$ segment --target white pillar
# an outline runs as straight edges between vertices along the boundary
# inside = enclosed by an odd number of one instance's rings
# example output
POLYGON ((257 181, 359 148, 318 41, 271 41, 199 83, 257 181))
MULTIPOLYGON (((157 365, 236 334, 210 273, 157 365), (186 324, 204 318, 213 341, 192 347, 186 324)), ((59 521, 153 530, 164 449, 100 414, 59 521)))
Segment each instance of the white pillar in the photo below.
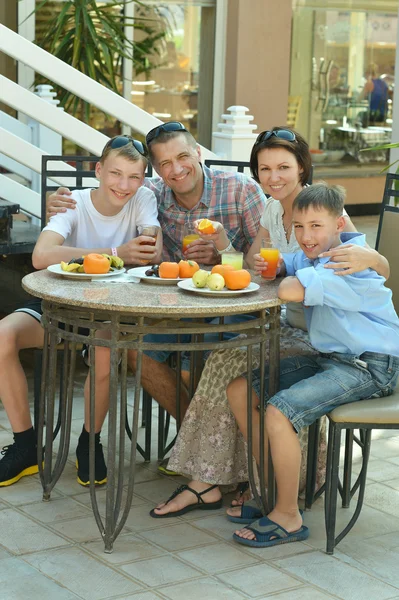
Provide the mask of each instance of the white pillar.
MULTIPOLYGON (((397 30, 396 46, 395 67, 395 91, 393 96, 392 131, 392 136, 391 141, 399 144, 399 27, 397 30)), ((390 150, 390 163, 392 163, 399 160, 399 148, 395 148, 390 150)), ((395 173, 398 167, 399 163, 397 163, 390 168, 390 172, 395 173)), ((399 17, 399 10, 398 12, 398 19, 399 17)))
MULTIPOLYGON (((62 136, 58 133, 30 118, 28 124, 32 130, 32 144, 52 155, 62 155, 62 136)), ((35 94, 50 104, 57 105, 59 104, 59 100, 55 99, 56 94, 51 85, 37 85, 35 94)), ((41 188, 40 181, 40 174, 33 172, 31 189, 39 193, 41 188)))
POLYGON ((221 158, 226 160, 249 161, 250 153, 257 136, 253 132, 258 126, 250 123, 254 117, 245 113, 250 109, 243 106, 232 106, 227 109, 230 114, 223 114, 222 118, 226 122, 217 124, 219 131, 212 133, 213 143, 212 142, 213 151, 221 158))

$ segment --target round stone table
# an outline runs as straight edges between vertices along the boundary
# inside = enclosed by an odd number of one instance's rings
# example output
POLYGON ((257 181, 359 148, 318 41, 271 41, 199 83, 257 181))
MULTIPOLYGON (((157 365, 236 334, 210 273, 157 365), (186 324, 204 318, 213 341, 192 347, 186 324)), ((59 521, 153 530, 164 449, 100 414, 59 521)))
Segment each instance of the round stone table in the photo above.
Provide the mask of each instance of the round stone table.
MULTIPOLYGON (((206 296, 185 291, 176 286, 155 285, 143 282, 120 282, 104 279, 100 281, 69 279, 44 270, 26 275, 22 281, 23 288, 30 294, 43 299, 43 321, 45 336, 38 435, 39 469, 43 490, 43 500, 49 500, 52 489, 63 471, 68 456, 71 422, 76 349, 77 344, 86 343, 89 348, 91 382, 95 381, 95 348, 99 346, 110 348, 110 401, 108 419, 106 512, 104 521, 98 510, 94 481, 94 432, 95 402, 94 385, 90 385, 90 491, 94 515, 105 544, 105 551, 111 553, 114 541, 122 529, 129 513, 133 494, 139 407, 142 354, 143 350, 198 351, 239 347, 247 347, 248 372, 251 373, 253 346, 260 345, 261 367, 263 371, 266 342, 269 347, 270 376, 268 394, 277 392, 279 369, 280 302, 277 296, 278 282, 261 281, 259 277, 252 278, 260 283, 260 289, 252 293, 233 296, 206 296), (130 452, 130 466, 127 484, 127 497, 122 507, 122 492, 126 482, 124 478, 126 408, 128 392, 126 382, 128 350, 135 350, 137 354, 130 452), (63 390, 60 407, 61 421, 59 448, 53 465, 53 430, 57 364, 57 343, 65 339, 63 390), (143 336, 154 333, 191 334, 190 342, 150 343, 143 336), (224 316, 254 313, 254 319, 237 323, 224 323, 224 316), (245 338, 222 339, 225 332, 245 334, 245 338), (217 332, 217 341, 206 341, 203 335, 217 332), (44 418, 47 422, 43 456, 44 418)), ((253 470, 251 402, 248 402, 248 461, 251 483, 259 504, 265 511, 274 497, 272 468, 269 469, 268 499, 264 491, 264 457, 261 451, 261 496, 257 496, 253 470)), ((260 419, 261 449, 264 437, 264 419, 260 419)), ((252 378, 248 376, 248 390, 250 399, 252 378)), ((178 360, 177 375, 179 389, 180 372, 178 360)))

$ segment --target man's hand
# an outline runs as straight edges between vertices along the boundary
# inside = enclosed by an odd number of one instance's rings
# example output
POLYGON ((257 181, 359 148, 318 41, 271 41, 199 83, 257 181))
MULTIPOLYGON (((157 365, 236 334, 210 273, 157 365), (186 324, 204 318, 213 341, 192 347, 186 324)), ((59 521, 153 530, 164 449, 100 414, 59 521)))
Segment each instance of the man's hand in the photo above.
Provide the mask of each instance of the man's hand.
POLYGON ((198 228, 199 223, 202 219, 194 221, 193 225, 196 231, 201 237, 202 240, 206 242, 213 242, 217 249, 221 251, 228 247, 229 243, 229 239, 223 226, 220 222, 215 221, 211 221, 212 224, 215 230, 215 233, 209 234, 203 234, 198 228))
POLYGON ((118 256, 123 260, 125 264, 147 264, 154 263, 157 254, 157 250, 155 246, 149 244, 155 241, 152 237, 141 235, 118 247, 117 252, 118 256))
POLYGON ((68 188, 64 187, 60 187, 48 197, 47 202, 47 217, 49 218, 57 213, 61 213, 66 212, 66 209, 70 208, 75 209, 76 201, 70 197, 72 193, 68 188))
POLYGON ((378 252, 368 247, 365 247, 349 244, 334 248, 327 252, 322 253, 319 257, 330 257, 332 262, 331 261, 323 266, 328 269, 335 269, 335 275, 346 276, 370 268, 374 269, 376 265, 376 261, 380 256, 378 252))
POLYGON ((184 253, 184 258, 187 260, 193 260, 199 263, 204 264, 214 265, 221 261, 218 253, 215 247, 214 242, 205 240, 204 238, 199 238, 190 243, 184 253))

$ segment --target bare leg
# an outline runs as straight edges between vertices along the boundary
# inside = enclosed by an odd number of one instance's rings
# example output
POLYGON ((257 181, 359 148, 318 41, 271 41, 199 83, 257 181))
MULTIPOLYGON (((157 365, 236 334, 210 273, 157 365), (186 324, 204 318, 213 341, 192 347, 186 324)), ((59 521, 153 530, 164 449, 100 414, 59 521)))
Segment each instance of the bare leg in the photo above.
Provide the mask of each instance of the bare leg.
MULTIPOLYGON (((226 391, 228 400, 232 411, 237 422, 238 426, 244 437, 247 441, 247 380, 243 376, 232 381, 228 386, 226 391)), ((252 448, 253 454, 258 465, 260 460, 259 449, 259 412, 257 408, 259 400, 254 391, 252 393, 252 425, 253 429, 252 434, 252 448)), ((237 507, 227 508, 227 514, 237 517, 241 515, 241 506, 242 502, 238 502, 237 507)), ((267 465, 265 460, 265 480, 267 480, 267 465)), ((267 436, 265 430, 265 444, 267 449, 267 436)), ((244 501, 250 496, 250 490, 249 493, 244 501)))
POLYGON ((10 314, 0 322, 0 397, 14 433, 19 433, 27 430, 32 427, 28 398, 28 387, 25 374, 19 359, 19 353, 21 349, 32 348, 42 348, 44 339, 44 332, 40 323, 34 318, 28 314, 19 312, 10 314))
MULTIPOLYGON (((141 383, 145 390, 170 414, 176 418, 176 372, 165 363, 161 363, 156 361, 144 354, 142 356, 142 370, 141 383)), ((183 418, 189 403, 188 392, 184 385, 181 385, 181 418, 183 418)), ((135 374, 136 372, 136 361, 137 355, 136 351, 129 351, 128 356, 129 364, 135 374)))
MULTIPOLYGON (((101 429, 108 411, 109 405, 109 389, 110 367, 110 349, 102 347, 96 347, 95 352, 95 433, 98 433, 101 429)), ((90 372, 86 379, 84 388, 85 410, 85 420, 84 424, 87 432, 90 432, 90 372)))
MULTIPOLYGON (((298 509, 297 499, 298 495, 301 452, 299 441, 290 421, 274 406, 269 405, 266 411, 266 426, 270 442, 277 487, 277 501, 275 507, 268 516, 273 521, 285 528, 289 532, 297 531, 302 526, 302 519, 298 509)), ((249 530, 245 528, 235 533, 241 537, 249 539, 255 539, 255 535, 249 530)))
MULTIPOLYGON (((176 512, 189 505, 193 504, 197 504, 197 497, 192 492, 185 490, 175 498, 169 502, 159 504, 153 511, 160 515, 176 512)), ((202 497, 205 504, 206 503, 218 502, 222 495, 218 486, 208 492, 202 497)), ((213 484, 197 481, 190 481, 188 486, 198 492, 203 492, 213 484)))

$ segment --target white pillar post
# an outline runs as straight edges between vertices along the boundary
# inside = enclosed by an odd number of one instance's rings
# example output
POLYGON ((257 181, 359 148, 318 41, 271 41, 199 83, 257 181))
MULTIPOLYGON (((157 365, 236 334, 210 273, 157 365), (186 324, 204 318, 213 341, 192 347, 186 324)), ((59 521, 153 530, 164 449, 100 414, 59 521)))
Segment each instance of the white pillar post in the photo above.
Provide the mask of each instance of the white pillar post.
POLYGON ((221 158, 226 160, 249 161, 250 153, 253 145, 257 136, 253 132, 258 126, 250 123, 254 117, 245 113, 250 109, 243 106, 232 106, 227 109, 229 114, 223 114, 222 118, 226 122, 217 124, 219 131, 213 132, 212 136, 213 140, 213 151, 221 158))
MULTIPOLYGON (((62 136, 58 133, 32 119, 29 119, 28 124, 32 130, 32 144, 52 155, 62 155, 62 136)), ((55 99, 56 94, 53 90, 52 85, 37 85, 35 94, 50 104, 57 105, 59 104, 59 100, 55 99)), ((31 189, 37 192, 40 192, 40 174, 33 172, 31 189)))

